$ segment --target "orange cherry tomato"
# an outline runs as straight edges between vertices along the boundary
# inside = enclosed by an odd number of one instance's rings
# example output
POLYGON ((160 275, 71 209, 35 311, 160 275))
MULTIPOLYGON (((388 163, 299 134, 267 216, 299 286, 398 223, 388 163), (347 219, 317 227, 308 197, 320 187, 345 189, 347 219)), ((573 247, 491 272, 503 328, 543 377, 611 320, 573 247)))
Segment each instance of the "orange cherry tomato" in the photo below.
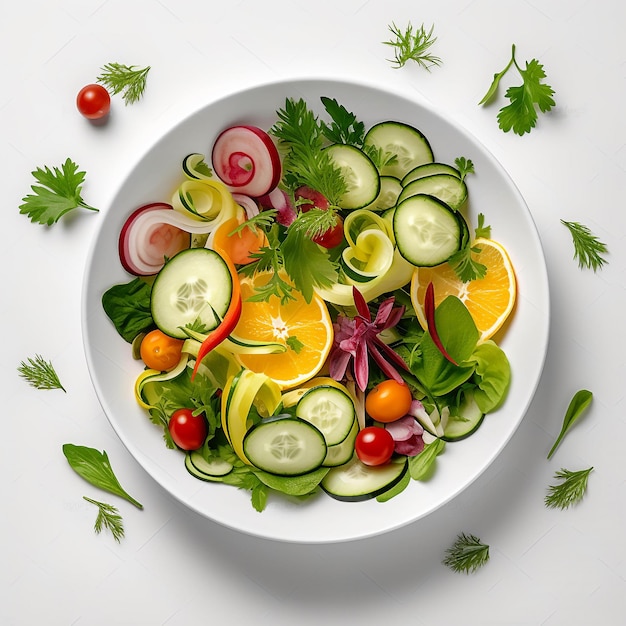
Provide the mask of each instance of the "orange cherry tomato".
POLYGON ((367 394, 365 402, 365 409, 368 414, 373 420, 384 423, 393 422, 407 415, 413 399, 409 387, 404 383, 398 382, 393 379, 388 379, 378 384, 367 394))
POLYGON ((250 254, 259 252, 261 248, 267 246, 268 242, 265 233, 259 228, 254 229, 246 227, 241 229, 236 233, 232 234, 233 232, 240 224, 239 220, 235 217, 227 220, 217 228, 214 234, 213 247, 224 251, 231 259, 235 264, 240 265, 251 263, 255 260, 250 254))
POLYGON ((140 355, 143 361, 148 368, 160 371, 167 371, 173 369, 180 361, 184 340, 174 338, 167 335, 160 330, 156 329, 148 333, 141 342, 140 349, 140 355))

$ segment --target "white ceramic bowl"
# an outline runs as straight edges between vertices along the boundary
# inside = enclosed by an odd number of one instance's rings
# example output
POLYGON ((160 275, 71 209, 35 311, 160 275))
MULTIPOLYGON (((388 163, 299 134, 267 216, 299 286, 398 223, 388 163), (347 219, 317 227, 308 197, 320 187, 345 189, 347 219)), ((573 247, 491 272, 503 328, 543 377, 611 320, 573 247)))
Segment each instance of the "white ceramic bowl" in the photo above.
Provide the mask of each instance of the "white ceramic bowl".
POLYGON ((549 295, 545 261, 536 227, 520 193, 498 162, 474 137, 427 106, 397 94, 368 85, 326 80, 296 80, 263 85, 224 97, 189 116, 149 148, 126 178, 106 213, 94 241, 86 269, 83 298, 83 333, 87 360, 96 393, 113 428, 135 459, 161 486, 187 507, 225 526, 260 537, 291 542, 314 543, 336 542, 368 537, 395 529, 424 517, 459 494, 479 476, 500 453, 517 428, 531 402, 542 371, 548 342, 549 320, 549 295), (496 414, 489 415, 476 433, 468 439, 448 445, 430 481, 412 483, 403 493, 383 505, 373 500, 357 503, 342 503, 324 495, 302 502, 273 496, 262 514, 252 508, 249 493, 225 485, 204 483, 190 476, 184 468, 182 452, 165 448, 160 429, 152 424, 133 398, 133 384, 142 364, 132 359, 130 347, 118 335, 101 307, 102 293, 112 285, 130 280, 118 261, 117 245, 120 229, 129 213, 144 202, 167 200, 180 178, 181 159, 190 152, 210 153, 210 146, 220 130, 233 123, 251 123, 267 129, 275 122, 275 114, 287 97, 302 98, 321 113, 320 96, 333 97, 368 125, 387 119, 403 121, 418 127, 429 139, 437 160, 453 163, 455 158, 462 155, 473 160, 476 173, 468 178, 471 223, 476 225, 476 215, 481 211, 492 228, 492 236, 507 246, 516 269, 519 293, 515 313, 500 344, 510 359, 513 380, 505 403, 496 414))

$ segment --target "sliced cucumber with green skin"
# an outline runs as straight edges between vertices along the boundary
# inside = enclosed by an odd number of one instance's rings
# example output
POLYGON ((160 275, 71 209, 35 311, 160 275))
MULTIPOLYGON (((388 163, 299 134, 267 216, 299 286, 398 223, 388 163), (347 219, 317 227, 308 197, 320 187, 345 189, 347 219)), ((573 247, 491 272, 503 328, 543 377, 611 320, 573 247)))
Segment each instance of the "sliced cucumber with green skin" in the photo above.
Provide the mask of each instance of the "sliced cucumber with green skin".
POLYGON ((466 390, 462 401, 459 407, 455 412, 450 414, 445 425, 442 439, 450 442, 460 440, 470 436, 477 430, 484 420, 484 415, 478 406, 474 398, 474 393, 470 390, 466 390))
POLYGON ((334 144, 325 148, 335 164, 341 171, 347 186, 347 190, 339 201, 340 207, 347 210, 363 208, 376 200, 380 190, 380 183, 378 170, 370 158, 362 151, 354 146, 342 144, 334 144))
POLYGON ((223 477, 230 473, 233 468, 232 464, 222 459, 216 459, 210 462, 205 459, 198 450, 186 452, 185 457, 185 466, 189 473, 198 479, 210 482, 218 482, 222 481, 223 477))
POLYGON ((354 446, 357 435, 359 431, 359 426, 358 419, 355 418, 352 427, 348 435, 343 441, 336 445, 328 446, 327 454, 325 459, 323 465, 327 467, 333 467, 345 464, 351 459, 354 453, 354 446))
POLYGON ((385 121, 371 126, 364 139, 364 145, 380 151, 384 154, 391 154, 396 155, 396 159, 391 163, 381 167, 380 174, 384 176, 393 176, 401 180, 405 177, 407 173, 416 167, 434 161, 432 149, 427 139, 421 131, 410 125, 395 121, 385 121))
POLYGON ((347 464, 331 468, 320 484, 323 490, 332 497, 338 500, 349 502, 363 501, 377 497, 393 487, 403 478, 408 469, 407 457, 402 456, 394 459, 385 465, 375 466, 364 465, 355 454, 347 464))
POLYGON ((181 251, 168 261, 158 274, 154 282, 151 294, 151 313, 157 327, 166 334, 183 340, 189 335, 182 329, 186 326, 202 328, 203 332, 208 332, 217 326, 229 307, 233 288, 232 279, 228 266, 217 252, 206 248, 195 248, 181 251))
POLYGON ((394 207, 403 188, 399 179, 392 176, 380 176, 380 190, 378 195, 374 202, 364 208, 377 212, 381 212, 393 207, 394 207))
POLYGON ((442 201, 430 195, 420 194, 408 198, 396 206, 393 218, 393 229, 397 247, 401 255, 410 263, 419 267, 430 267, 438 265, 446 261, 456 252, 460 249, 462 237, 462 229, 456 213, 442 201))
POLYGON ((409 183, 420 178, 437 174, 447 174, 455 176, 460 179, 461 175, 458 169, 448 164, 439 162, 433 162, 427 164, 421 165, 414 168, 408 172, 401 182, 402 186, 404 187, 409 183))
POLYGON ((468 192, 466 185, 461 179, 453 175, 440 173, 419 178, 407 184, 399 195, 397 202, 400 203, 407 198, 419 194, 426 194, 431 195, 443 201, 451 208, 455 210, 459 210, 467 200, 468 192))
POLYGON ((267 472, 282 476, 295 476, 304 474, 321 467, 327 453, 327 446, 323 435, 313 424, 297 417, 280 417, 270 418, 258 423, 248 430, 243 441, 243 449, 248 460, 256 467, 267 472))
POLYGON ((356 412, 353 401, 344 391, 329 385, 320 385, 312 388, 305 393, 299 401, 296 407, 296 416, 314 425, 323 435, 328 446, 332 446, 340 443, 345 440, 352 428, 356 416, 356 412))

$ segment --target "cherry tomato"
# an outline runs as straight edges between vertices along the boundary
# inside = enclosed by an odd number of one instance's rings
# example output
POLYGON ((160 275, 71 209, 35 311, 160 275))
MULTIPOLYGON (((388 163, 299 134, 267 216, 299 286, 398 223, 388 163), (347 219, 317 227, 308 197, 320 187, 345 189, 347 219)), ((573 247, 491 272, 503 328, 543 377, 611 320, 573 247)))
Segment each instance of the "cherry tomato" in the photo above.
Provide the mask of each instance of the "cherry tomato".
POLYGON ((337 246, 342 242, 344 234, 343 222, 338 215, 336 225, 320 235, 313 237, 313 241, 324 248, 331 249, 337 246))
POLYGON ((213 247, 225 251, 230 257, 233 263, 242 265, 250 263, 256 260, 251 254, 257 253, 264 247, 268 245, 267 237, 264 232, 260 229, 243 228, 236 233, 232 234, 235 229, 239 226, 238 218, 234 217, 223 222, 216 230, 214 234, 213 247))
POLYGON ((366 411, 371 418, 378 422, 387 423, 395 421, 407 415, 413 399, 410 389, 405 383, 398 382, 393 379, 388 379, 378 384, 368 393, 365 403, 365 407, 366 411))
POLYGON ((385 428, 373 426, 369 426, 362 429, 358 434, 355 441, 355 451, 357 456, 362 463, 369 466, 376 466, 385 464, 390 460, 394 451, 395 443, 393 437, 385 428))
MULTIPOLYGON (((297 188, 293 194, 298 206, 303 213, 315 208, 326 210, 330 209, 330 204, 328 200, 324 195, 308 186, 303 185, 297 188)), ((338 216, 336 216, 336 224, 320 235, 313 238, 314 242, 323 247, 329 249, 333 248, 340 244, 343 239, 343 220, 338 216)))
POLYGON ((175 411, 170 418, 168 424, 168 428, 174 442, 178 447, 184 450, 196 450, 202 446, 207 436, 208 432, 206 421, 202 414, 195 415, 191 409, 183 408, 175 411))
POLYGON ((105 117, 110 112, 110 96, 108 92, 102 85, 96 84, 89 84, 82 88, 79 92, 76 99, 76 105, 80 113, 88 119, 96 120, 105 117))
POLYGON ((179 339, 173 338, 159 330, 155 329, 147 334, 142 341, 140 347, 140 356, 147 367, 153 369, 161 371, 167 371, 172 369, 179 363, 184 341, 179 339))

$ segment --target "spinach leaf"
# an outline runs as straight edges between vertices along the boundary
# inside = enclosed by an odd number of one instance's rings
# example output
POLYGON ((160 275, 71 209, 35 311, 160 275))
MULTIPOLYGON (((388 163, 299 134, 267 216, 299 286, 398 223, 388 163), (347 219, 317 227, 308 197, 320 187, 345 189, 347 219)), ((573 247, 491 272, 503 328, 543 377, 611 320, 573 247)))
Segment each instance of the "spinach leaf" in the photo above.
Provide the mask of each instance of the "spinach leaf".
POLYGON ((102 297, 102 304, 106 314, 112 321, 117 331, 128 343, 132 343, 136 336, 152 328, 154 324, 151 313, 150 303, 151 285, 139 278, 135 278, 128 283, 115 285, 107 290, 102 297))

